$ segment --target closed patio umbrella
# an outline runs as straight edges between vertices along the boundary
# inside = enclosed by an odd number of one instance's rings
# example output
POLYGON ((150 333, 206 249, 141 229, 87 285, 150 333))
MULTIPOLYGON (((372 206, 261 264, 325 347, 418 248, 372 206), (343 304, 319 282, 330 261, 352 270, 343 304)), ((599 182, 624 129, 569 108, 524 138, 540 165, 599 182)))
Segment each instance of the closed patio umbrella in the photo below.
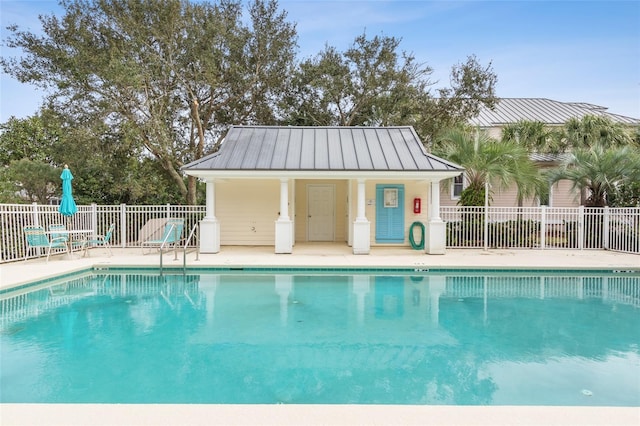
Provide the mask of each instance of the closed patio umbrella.
POLYGON ((73 176, 67 165, 65 163, 64 169, 61 175, 62 185, 62 196, 61 201, 59 207, 59 213, 66 217, 70 217, 74 215, 77 211, 77 207, 74 199, 72 193, 72 182, 73 176))
MULTIPOLYGON (((73 176, 67 165, 65 163, 64 169, 61 175, 62 185, 62 196, 59 208, 59 213, 67 218, 67 223, 66 228, 70 230, 70 224, 71 218, 77 211, 77 207, 72 194, 72 182, 73 176)), ((67 243, 69 251, 69 255, 71 256, 72 239, 70 235, 67 239, 67 243)))

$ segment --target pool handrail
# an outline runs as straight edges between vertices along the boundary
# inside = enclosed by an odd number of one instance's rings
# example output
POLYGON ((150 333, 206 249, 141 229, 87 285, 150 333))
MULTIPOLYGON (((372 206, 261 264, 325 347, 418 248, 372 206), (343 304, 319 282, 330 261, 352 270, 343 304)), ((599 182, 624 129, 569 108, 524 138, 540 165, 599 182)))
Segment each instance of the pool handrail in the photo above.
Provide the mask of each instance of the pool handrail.
MULTIPOLYGON (((190 231, 190 232, 183 246, 183 274, 187 273, 186 272, 186 254, 187 248, 190 242, 196 231, 198 232, 198 242, 199 240, 199 233, 200 229, 199 226, 199 222, 196 222, 195 224, 190 231)), ((196 261, 199 261, 199 250, 196 246, 196 261)))

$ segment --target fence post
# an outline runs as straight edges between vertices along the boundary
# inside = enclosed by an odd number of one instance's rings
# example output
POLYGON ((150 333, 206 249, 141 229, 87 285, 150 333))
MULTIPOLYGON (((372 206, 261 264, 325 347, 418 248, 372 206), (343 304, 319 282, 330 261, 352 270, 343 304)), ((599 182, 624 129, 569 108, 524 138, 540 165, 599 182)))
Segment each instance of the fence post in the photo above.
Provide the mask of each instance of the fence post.
POLYGON ((126 248, 127 243, 127 234, 126 229, 127 231, 126 209, 126 204, 122 203, 120 206, 120 230, 121 246, 122 248, 126 248))
POLYGON ((166 205, 166 216, 167 220, 171 218, 171 206, 168 202, 166 205))
MULTIPOLYGON (((38 205, 35 201, 32 205, 33 209, 32 213, 33 217, 33 225, 36 226, 40 226, 39 220, 39 216, 38 205)), ((36 249, 38 257, 42 255, 40 246, 36 249)))
POLYGON ((602 240, 603 249, 608 250, 610 245, 609 236, 610 238, 610 211, 608 206, 605 206, 603 212, 603 226, 602 233, 603 231, 602 240))
POLYGON ((33 220, 33 225, 35 226, 39 226, 39 220, 38 209, 38 205, 35 201, 33 204, 32 202, 33 212, 32 210, 33 220))
POLYGON ((489 186, 488 181, 485 181, 485 189, 484 218, 484 251, 488 250, 488 234, 489 206, 489 196, 488 194, 489 190, 489 186))
POLYGON ((578 246, 577 248, 581 250, 584 248, 584 235, 585 213, 585 209, 583 205, 580 205, 578 211, 578 229, 577 234, 578 242, 578 246))
POLYGON ((93 229, 93 234, 92 238, 96 238, 95 237, 97 233, 98 226, 97 211, 97 204, 92 202, 91 207, 91 229, 93 229))
POLYGON ((540 247, 541 249, 545 249, 546 245, 546 214, 547 206, 542 204, 540 214, 541 214, 540 223, 540 247))

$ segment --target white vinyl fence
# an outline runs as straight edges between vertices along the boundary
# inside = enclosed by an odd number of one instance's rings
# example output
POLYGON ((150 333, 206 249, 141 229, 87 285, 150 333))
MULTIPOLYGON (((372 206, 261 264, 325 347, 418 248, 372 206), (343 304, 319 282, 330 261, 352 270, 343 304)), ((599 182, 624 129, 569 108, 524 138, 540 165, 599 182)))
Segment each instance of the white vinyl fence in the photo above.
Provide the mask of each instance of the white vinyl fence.
POLYGON ((512 248, 535 249, 602 249, 640 254, 640 208, 587 208, 583 207, 569 208, 543 207, 441 207, 441 216, 447 227, 447 248, 512 248))
MULTIPOLYGON (((568 208, 534 207, 513 208, 501 207, 441 207, 441 218, 447 223, 447 248, 574 249, 603 249, 640 254, 640 208, 568 208)), ((78 206, 78 213, 69 219, 59 214, 57 206, 30 204, 0 204, 0 263, 25 258, 25 240, 22 229, 26 225, 39 225, 47 229, 50 224, 64 223, 71 229, 93 229, 96 234, 104 234, 111 223, 116 225, 112 246, 125 248, 140 246, 139 232, 150 220, 177 217, 185 219, 185 238, 190 231, 205 215, 205 206, 161 205, 157 206, 101 205, 78 206)), ((197 246, 198 241, 193 239, 189 246, 197 246)))
MULTIPOLYGON (((97 234, 104 235, 111 223, 115 223, 115 231, 112 237, 111 245, 115 247, 139 247, 141 242, 139 234, 144 225, 155 219, 167 219, 172 217, 185 218, 184 235, 185 239, 191 229, 205 216, 205 206, 186 206, 170 205, 148 206, 112 205, 98 205, 78 206, 78 212, 70 218, 60 215, 56 205, 41 205, 35 204, 0 204, 0 263, 10 261, 25 259, 26 243, 22 228, 28 225, 42 226, 46 231, 51 224, 64 224, 70 229, 92 229, 97 234)), ((194 237, 190 242, 190 246, 197 246, 198 242, 194 237)), ((32 250, 29 257, 37 257, 37 253, 32 250)))

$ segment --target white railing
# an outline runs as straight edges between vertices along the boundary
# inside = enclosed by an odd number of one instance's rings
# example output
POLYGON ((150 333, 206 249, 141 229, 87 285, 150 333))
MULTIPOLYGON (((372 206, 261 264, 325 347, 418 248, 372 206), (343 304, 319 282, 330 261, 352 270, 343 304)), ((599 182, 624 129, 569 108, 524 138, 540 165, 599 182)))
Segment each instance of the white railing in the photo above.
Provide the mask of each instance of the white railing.
POLYGON ((640 208, 589 208, 581 207, 571 208, 533 207, 456 207, 441 207, 441 217, 447 224, 447 248, 512 248, 535 249, 603 249, 640 254, 640 208))
MULTIPOLYGON (((167 219, 171 217, 185 218, 185 229, 190 229, 205 216, 205 206, 186 206, 170 205, 148 206, 112 205, 98 205, 78 206, 78 212, 70 218, 59 215, 58 206, 52 205, 41 205, 35 204, 0 204, 0 263, 22 259, 25 257, 26 244, 22 229, 26 225, 39 225, 46 229, 52 224, 61 223, 72 229, 92 229, 97 234, 104 234, 111 223, 115 223, 115 230, 112 236, 111 245, 115 247, 139 247, 141 243, 140 232, 144 225, 154 219, 167 219)), ((193 239, 192 245, 197 247, 198 241, 193 239)), ((30 257, 38 255, 32 251, 30 257)), ((161 223, 160 228, 165 226, 161 223)))
MULTIPOLYGON (((524 207, 520 208, 496 207, 441 207, 441 217, 447 224, 447 248, 507 248, 530 249, 603 249, 640 254, 640 208, 584 208, 524 207)), ((25 255, 25 243, 22 227, 28 225, 39 225, 47 229, 50 224, 63 223, 74 229, 92 229, 98 234, 103 234, 112 222, 117 225, 110 244, 115 247, 140 247, 140 231, 150 220, 177 217, 185 219, 185 229, 192 229, 205 215, 205 206, 161 205, 157 206, 101 205, 78 206, 78 213, 69 219, 59 214, 57 206, 30 204, 0 204, 0 263, 22 259, 25 255)), ((198 247, 198 239, 194 238, 190 243, 190 247, 198 247)), ((38 253, 30 253, 32 257, 38 253)))

